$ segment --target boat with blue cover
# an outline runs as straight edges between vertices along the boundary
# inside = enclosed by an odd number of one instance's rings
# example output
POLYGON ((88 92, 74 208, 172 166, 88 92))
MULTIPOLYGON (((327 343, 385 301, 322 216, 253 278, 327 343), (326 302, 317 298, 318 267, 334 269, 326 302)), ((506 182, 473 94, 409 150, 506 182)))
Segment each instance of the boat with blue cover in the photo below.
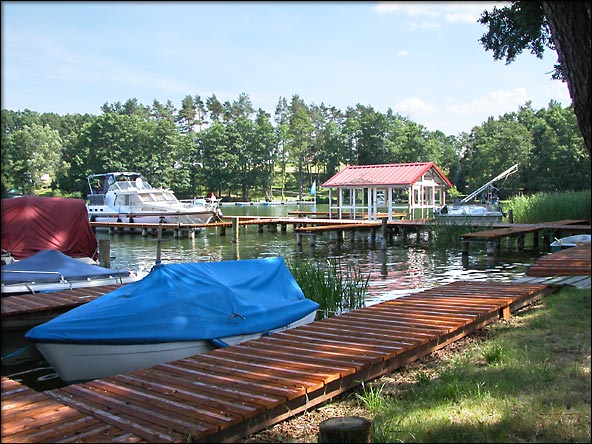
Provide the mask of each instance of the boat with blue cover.
POLYGON ((310 323, 315 320, 318 304, 306 297, 281 257, 213 262, 158 264, 141 280, 130 283, 29 330, 24 336, 34 344, 65 382, 83 381, 125 373, 192 356, 310 323))

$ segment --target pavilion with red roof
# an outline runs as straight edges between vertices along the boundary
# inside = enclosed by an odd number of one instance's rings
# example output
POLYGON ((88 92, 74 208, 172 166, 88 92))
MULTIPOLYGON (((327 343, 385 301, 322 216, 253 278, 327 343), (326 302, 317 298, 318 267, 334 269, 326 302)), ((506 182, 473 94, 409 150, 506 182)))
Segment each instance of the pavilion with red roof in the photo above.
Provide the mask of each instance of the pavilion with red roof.
POLYGON ((358 165, 348 166, 323 183, 322 187, 329 189, 329 213, 337 212, 340 219, 345 216, 354 218, 362 212, 362 217, 371 220, 377 220, 380 213, 388 213, 388 220, 392 220, 393 213, 405 209, 410 219, 418 217, 423 218, 432 215, 436 209, 440 208, 446 204, 446 191, 452 188, 452 184, 437 166, 432 162, 367 165, 358 165), (332 197, 334 190, 337 194, 336 208, 332 197))

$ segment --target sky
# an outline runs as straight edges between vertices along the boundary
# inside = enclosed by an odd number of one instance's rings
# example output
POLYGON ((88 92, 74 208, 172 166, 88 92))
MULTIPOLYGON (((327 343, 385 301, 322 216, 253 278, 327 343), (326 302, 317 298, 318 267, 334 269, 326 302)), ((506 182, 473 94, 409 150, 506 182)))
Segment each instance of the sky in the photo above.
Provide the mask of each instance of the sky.
POLYGON ((478 40, 488 29, 477 22, 482 12, 505 3, 473 2, 198 2, 182 1, 150 2, 2 1, 2 110, 102 115, 101 106, 134 99, 145 106, 171 101, 178 110, 185 95, 200 96, 203 101, 214 95, 222 102, 233 102, 242 94, 247 94, 254 108, 273 114, 280 98, 300 97, 307 105, 322 105, 345 110, 360 104, 385 114, 389 109, 429 129, 457 136, 490 119, 514 112, 530 101, 535 111, 547 107, 552 99, 567 108, 571 103, 567 84, 550 78, 557 54, 547 49, 542 60, 525 51, 511 65, 493 59, 492 51, 486 51, 478 40))

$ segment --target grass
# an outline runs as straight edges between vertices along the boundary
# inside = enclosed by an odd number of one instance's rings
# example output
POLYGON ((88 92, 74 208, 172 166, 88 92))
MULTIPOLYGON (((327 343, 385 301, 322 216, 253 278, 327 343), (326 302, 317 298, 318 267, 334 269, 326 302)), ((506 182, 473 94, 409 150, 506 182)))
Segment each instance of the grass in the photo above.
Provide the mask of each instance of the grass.
POLYGON ((501 320, 482 330, 480 337, 461 353, 452 353, 429 372, 423 369, 411 370, 403 389, 385 391, 383 386, 363 386, 357 397, 374 418, 372 429, 374 442, 590 442, 591 400, 590 352, 591 334, 591 291, 565 288, 545 298, 539 306, 516 313, 509 321, 501 320))
POLYGON ((515 197, 504 203, 504 211, 512 210, 514 223, 537 223, 561 220, 565 219, 590 220, 591 216, 591 190, 583 190, 581 191, 573 191, 550 193, 539 193, 534 195, 515 197))

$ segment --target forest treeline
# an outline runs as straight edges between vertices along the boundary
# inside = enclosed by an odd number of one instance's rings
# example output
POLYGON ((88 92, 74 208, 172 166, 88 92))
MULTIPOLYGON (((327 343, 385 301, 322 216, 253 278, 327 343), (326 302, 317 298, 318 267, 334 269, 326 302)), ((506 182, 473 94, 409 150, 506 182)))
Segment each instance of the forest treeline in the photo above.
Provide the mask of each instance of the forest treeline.
POLYGON ((203 101, 199 95, 186 95, 178 108, 169 100, 165 105, 155 100, 151 106, 142 105, 135 99, 102 105, 100 115, 40 113, 33 111, 2 110, 2 198, 15 188, 26 194, 45 194, 85 198, 87 191, 86 176, 111 171, 139 171, 154 185, 171 188, 181 198, 203 195, 210 190, 227 199, 283 199, 286 192, 302 197, 307 195, 314 180, 320 185, 346 165, 358 165, 432 161, 448 176, 459 194, 468 194, 513 165, 518 163, 519 171, 499 186, 502 199, 521 191, 525 194, 590 189, 590 158, 571 106, 565 108, 552 100, 545 109, 534 110, 529 101, 514 112, 490 119, 468 132, 454 136, 432 131, 390 110, 384 114, 360 103, 343 111, 331 106, 307 104, 296 94, 290 100, 280 97, 273 116, 262 109, 254 110, 248 94, 241 94, 235 101, 221 103, 214 94, 203 101))

